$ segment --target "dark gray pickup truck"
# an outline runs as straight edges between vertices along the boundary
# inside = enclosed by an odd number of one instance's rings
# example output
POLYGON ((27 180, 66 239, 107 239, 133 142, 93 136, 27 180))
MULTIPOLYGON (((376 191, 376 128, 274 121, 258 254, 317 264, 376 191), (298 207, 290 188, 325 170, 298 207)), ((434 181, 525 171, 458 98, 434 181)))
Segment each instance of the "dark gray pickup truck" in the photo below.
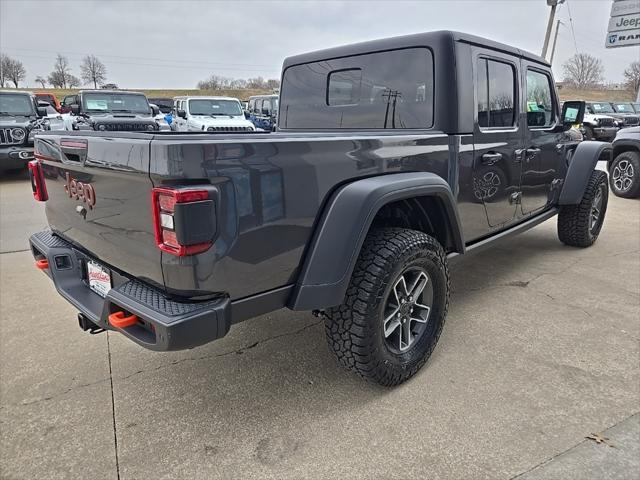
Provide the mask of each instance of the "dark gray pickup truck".
POLYGON ((607 208, 608 189, 606 173, 594 170, 597 160, 611 150, 608 143, 574 141, 566 132, 583 117, 584 102, 565 102, 561 111, 549 65, 539 57, 502 44, 454 32, 434 32, 357 44, 288 58, 284 61, 277 132, 262 134, 75 132, 64 135, 44 134, 36 138, 36 160, 30 165, 35 198, 45 202, 50 230, 34 234, 29 241, 37 265, 51 277, 59 293, 80 310, 79 323, 84 330, 114 329, 148 349, 167 350, 191 348, 224 336, 234 323, 285 307, 295 311, 314 311, 325 318, 328 341, 341 363, 372 381, 393 386, 409 378, 427 361, 442 331, 449 300, 449 262, 558 215, 558 235, 566 245, 589 247, 598 237, 607 208))

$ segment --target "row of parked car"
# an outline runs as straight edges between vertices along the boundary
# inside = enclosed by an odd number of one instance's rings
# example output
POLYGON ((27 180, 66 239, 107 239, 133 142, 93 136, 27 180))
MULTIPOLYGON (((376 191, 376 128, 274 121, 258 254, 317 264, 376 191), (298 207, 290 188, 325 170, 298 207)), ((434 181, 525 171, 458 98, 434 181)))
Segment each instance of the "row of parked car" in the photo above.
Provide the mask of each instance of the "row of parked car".
POLYGON ((216 96, 181 96, 173 98, 147 98, 141 93, 121 91, 87 91, 65 96, 60 103, 52 93, 35 93, 36 98, 41 102, 46 102, 61 115, 68 114, 77 117, 73 122, 66 122, 65 126, 71 130, 82 130, 88 127, 99 130, 153 130, 228 132, 247 131, 271 131, 275 129, 278 104, 278 95, 253 96, 245 103, 236 98, 216 96), (151 116, 156 125, 151 122, 151 116))
POLYGON ((582 132, 586 140, 598 140, 610 142, 614 139, 618 130, 625 128, 640 126, 640 102, 586 102, 586 108, 582 128, 582 132))
MULTIPOLYGON (((143 131, 206 132, 271 132, 277 127, 278 95, 265 95, 250 97, 245 103, 234 97, 206 96, 181 96, 173 98, 147 98, 143 93, 103 89, 99 90, 84 90, 72 95, 65 96, 61 103, 51 92, 35 93, 15 91, 0 91, 0 170, 21 169, 33 156, 33 137, 38 131, 47 130, 143 131)), ((640 104, 628 102, 587 102, 583 125, 570 131, 577 141, 594 139, 614 142, 614 156, 610 168, 612 191, 621 196, 637 196, 640 192, 640 104)))

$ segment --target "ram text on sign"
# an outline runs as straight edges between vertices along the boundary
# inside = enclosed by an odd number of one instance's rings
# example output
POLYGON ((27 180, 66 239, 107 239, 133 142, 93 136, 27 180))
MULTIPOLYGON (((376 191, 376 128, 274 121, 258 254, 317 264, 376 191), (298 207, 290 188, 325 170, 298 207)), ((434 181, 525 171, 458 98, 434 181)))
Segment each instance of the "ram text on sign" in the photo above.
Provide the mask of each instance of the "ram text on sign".
POLYGON ((607 35, 605 46, 608 48, 612 48, 636 45, 640 45, 640 27, 639 29, 616 32, 618 31, 610 32, 607 35))
POLYGON ((612 2, 612 4, 610 16, 612 17, 624 15, 635 14, 640 13, 640 0, 621 0, 612 2))
POLYGON ((630 30, 640 28, 640 13, 632 15, 627 15, 615 17, 610 18, 608 28, 609 32, 626 30, 630 30))

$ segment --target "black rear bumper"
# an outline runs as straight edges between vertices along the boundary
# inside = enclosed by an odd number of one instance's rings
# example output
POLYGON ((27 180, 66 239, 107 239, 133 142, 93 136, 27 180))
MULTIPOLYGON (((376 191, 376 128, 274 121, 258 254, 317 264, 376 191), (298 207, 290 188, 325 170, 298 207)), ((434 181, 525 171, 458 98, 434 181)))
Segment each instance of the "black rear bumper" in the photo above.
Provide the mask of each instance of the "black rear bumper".
POLYGON ((203 302, 181 302, 168 298, 162 291, 140 281, 127 278, 112 270, 113 287, 104 299, 91 290, 86 279, 86 262, 92 259, 68 242, 49 231, 43 231, 30 236, 31 250, 36 260, 47 260, 49 268, 43 269, 53 281, 58 293, 70 302, 88 319, 100 327, 119 331, 137 343, 149 349, 162 351, 186 349, 201 345, 222 337, 228 333, 231 323, 231 302, 227 296, 203 302), (121 311, 138 316, 138 322, 131 326, 120 328, 115 327, 109 323, 109 315, 121 311))

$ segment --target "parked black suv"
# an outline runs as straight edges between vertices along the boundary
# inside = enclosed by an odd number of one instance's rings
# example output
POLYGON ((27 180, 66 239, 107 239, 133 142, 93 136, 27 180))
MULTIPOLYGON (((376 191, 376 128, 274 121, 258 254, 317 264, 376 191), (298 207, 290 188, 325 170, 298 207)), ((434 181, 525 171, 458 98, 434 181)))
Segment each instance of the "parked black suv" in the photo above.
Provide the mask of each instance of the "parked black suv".
POLYGON ((144 94, 134 92, 102 90, 82 90, 69 100, 65 97, 63 103, 73 102, 70 106, 71 113, 76 117, 73 126, 74 130, 117 131, 156 131, 161 128, 154 118, 159 112, 156 108, 152 108, 144 94))
POLYGON ((566 102, 560 110, 550 65, 537 55, 475 36, 445 31, 362 43, 290 57, 284 61, 277 133, 155 133, 78 132, 65 136, 46 134, 37 137, 33 175, 34 195, 45 202, 50 230, 33 235, 30 240, 36 264, 50 275, 59 293, 80 309, 79 324, 85 329, 114 329, 148 349, 163 350, 190 348, 224 336, 234 323, 284 307, 297 311, 314 311, 324 317, 328 343, 342 364, 380 385, 397 385, 415 374, 430 356, 442 331, 450 296, 449 263, 558 215, 559 240, 568 245, 587 248, 598 239, 608 205, 607 173, 593 170, 599 158, 611 150, 610 143, 572 141, 566 132, 582 120, 584 102, 566 102))
POLYGON ((41 117, 47 116, 46 109, 38 107, 37 99, 32 93, 12 90, 10 91, 0 91, 0 172, 5 171, 22 169, 33 157, 33 140, 35 131, 44 127, 41 117))

